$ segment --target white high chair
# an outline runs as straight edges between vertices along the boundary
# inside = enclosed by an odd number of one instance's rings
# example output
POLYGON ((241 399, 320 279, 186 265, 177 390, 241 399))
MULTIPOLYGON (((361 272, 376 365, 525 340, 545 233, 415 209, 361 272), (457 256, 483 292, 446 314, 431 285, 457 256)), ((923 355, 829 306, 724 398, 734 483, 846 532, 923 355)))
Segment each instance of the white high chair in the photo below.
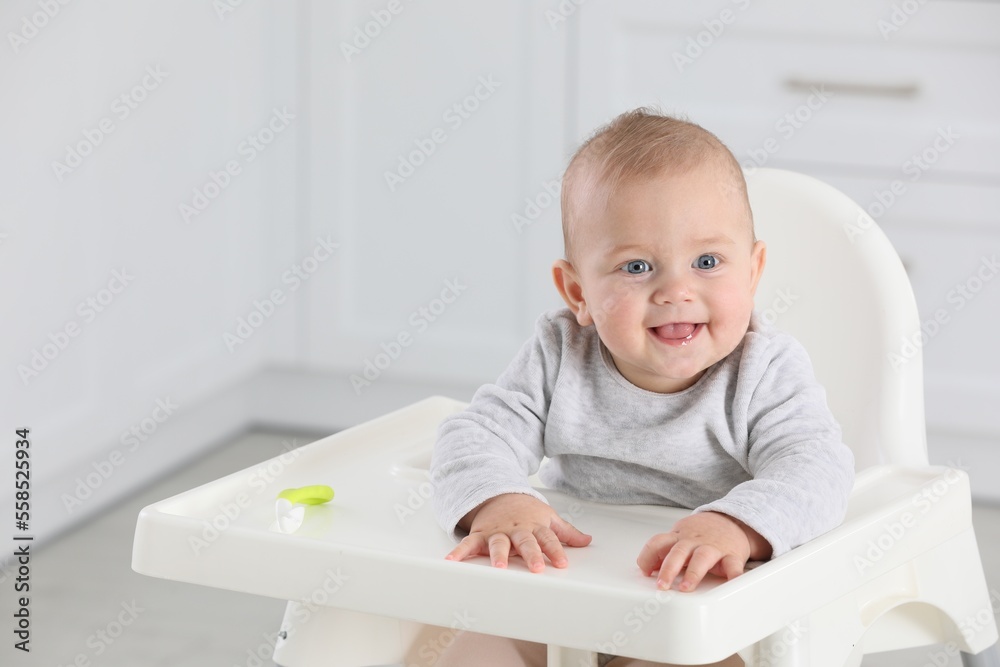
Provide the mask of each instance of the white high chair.
POLYGON ((555 508, 595 539, 590 547, 569 550, 570 567, 532 575, 516 557, 507 571, 490 568, 486 557, 458 564, 442 558, 454 545, 433 520, 427 470, 437 422, 465 405, 438 396, 342 432, 288 454, 147 507, 139 515, 133 554, 133 570, 148 575, 290 600, 274 649, 274 661, 283 667, 356 667, 381 664, 429 665, 460 628, 547 643, 550 666, 596 666, 596 651, 680 664, 705 664, 738 652, 749 667, 855 667, 867 653, 942 643, 927 654, 932 665, 940 654, 960 652, 965 667, 997 667, 997 628, 973 532, 968 477, 959 469, 928 465, 923 415, 921 358, 903 353, 902 342, 920 329, 915 302, 900 260, 880 228, 848 197, 811 177, 779 170, 761 169, 747 176, 758 236, 768 243, 768 261, 756 300, 759 312, 805 344, 860 471, 843 525, 726 583, 711 576, 692 593, 658 592, 634 563, 647 538, 670 527, 686 511, 654 506, 603 506, 544 490, 555 508), (332 504, 307 508, 302 526, 291 535, 275 531, 274 499, 280 488, 329 483, 338 493, 332 504))

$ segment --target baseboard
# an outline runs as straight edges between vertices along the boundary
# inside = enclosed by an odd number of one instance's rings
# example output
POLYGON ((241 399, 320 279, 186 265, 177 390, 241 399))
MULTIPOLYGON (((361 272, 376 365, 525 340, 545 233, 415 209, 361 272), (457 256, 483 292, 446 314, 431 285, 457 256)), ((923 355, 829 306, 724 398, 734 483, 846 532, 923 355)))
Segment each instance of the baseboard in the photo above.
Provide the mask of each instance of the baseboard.
POLYGON ((969 475, 973 499, 975 503, 992 504, 1000 504, 1000 487, 997 483, 997 479, 1000 474, 1000 435, 971 435, 930 429, 928 433, 928 446, 930 463, 937 465, 945 465, 963 470, 969 475))
MULTIPOLYGON (((99 455, 82 461, 69 461, 40 487, 36 487, 32 497, 32 531, 35 547, 40 548, 59 535, 83 525, 103 511, 152 483, 196 461, 207 452, 250 429, 263 429, 332 433, 436 394, 469 400, 476 387, 439 383, 380 380, 360 395, 354 392, 346 376, 287 369, 266 369, 231 385, 198 404, 188 404, 159 426, 156 435, 130 452, 115 439, 110 439, 99 455)), ((6 493, 0 500, 2 506, 13 507, 14 497, 6 493)), ((0 583, 7 570, 0 563, 0 583)))
POLYGON ((197 460, 213 448, 233 439, 246 429, 250 420, 248 393, 245 382, 238 382, 195 405, 186 405, 159 426, 155 435, 131 450, 112 438, 99 454, 83 462, 71 461, 46 480, 44 488, 37 488, 32 497, 32 512, 35 543, 42 544, 63 533, 82 525, 101 512, 152 483, 197 460))
MULTIPOLYGON (((469 401, 477 386, 467 385, 381 380, 366 389, 360 396, 354 392, 347 378, 341 375, 310 372, 291 369, 270 369, 255 375, 250 392, 255 425, 276 429, 306 429, 319 432, 332 432, 351 424, 360 423, 435 394, 443 395, 469 401)), ((931 463, 963 468, 970 476, 974 502, 1000 503, 1000 485, 996 484, 996 477, 1000 472, 1000 434, 976 436, 950 429, 948 425, 936 426, 932 424, 927 435, 931 463)))
MULTIPOLYGON (((110 439, 102 453, 84 462, 70 461, 45 480, 44 486, 36 485, 31 500, 33 549, 42 548, 60 535, 83 526, 100 513, 152 483, 196 461, 213 448, 231 440, 245 430, 250 422, 247 382, 238 382, 194 406, 186 405, 159 426, 154 436, 130 452, 119 441, 110 439)), ((10 555, 0 560, 0 586, 13 574, 10 555)), ((3 507, 13 507, 13 496, 0 499, 3 507)))
POLYGON ((367 421, 433 395, 442 395, 461 400, 469 401, 479 385, 459 384, 436 381, 418 381, 381 378, 359 393, 354 390, 347 375, 290 369, 270 368, 257 373, 248 387, 253 426, 278 430, 287 428, 331 433, 342 428, 367 421))
POLYGON ((960 468, 969 473, 974 501, 986 503, 1000 503, 1000 487, 997 483, 997 477, 1000 473, 1000 423, 996 416, 996 406, 1000 404, 1000 384, 987 377, 970 377, 957 374, 927 373, 924 378, 925 416, 927 424, 929 458, 932 463, 960 468))

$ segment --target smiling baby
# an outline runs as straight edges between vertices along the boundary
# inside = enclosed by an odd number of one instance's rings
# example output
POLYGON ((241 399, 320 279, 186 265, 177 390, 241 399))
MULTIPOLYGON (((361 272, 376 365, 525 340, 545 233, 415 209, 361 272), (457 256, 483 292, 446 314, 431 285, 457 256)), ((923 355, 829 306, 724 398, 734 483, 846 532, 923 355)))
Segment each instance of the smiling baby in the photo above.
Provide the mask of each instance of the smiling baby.
MULTIPOLYGON (((496 382, 479 388, 467 409, 441 422, 431 464, 435 513, 442 527, 461 542, 446 557, 457 561, 484 554, 500 569, 516 554, 532 572, 569 565, 564 546, 585 547, 592 539, 559 516, 527 479, 536 472, 548 488, 600 503, 665 505, 693 509, 692 514, 650 538, 636 558, 639 568, 662 588, 691 592, 708 573, 730 579, 740 574, 748 561, 773 558, 837 526, 843 520, 854 478, 854 463, 803 347, 792 337, 769 326, 754 312, 753 296, 766 262, 765 244, 756 239, 743 173, 731 152, 712 134, 697 125, 642 108, 625 113, 597 131, 574 155, 563 178, 562 207, 565 258, 554 262, 553 280, 567 307, 541 315, 532 335, 496 382)), ((439 663, 482 665, 544 665, 544 645, 464 633, 439 663), (483 641, 506 643, 488 650, 496 662, 483 661, 483 641)), ((602 656, 602 665, 647 665, 652 663, 602 656)), ((743 664, 735 655, 725 665, 743 664)))

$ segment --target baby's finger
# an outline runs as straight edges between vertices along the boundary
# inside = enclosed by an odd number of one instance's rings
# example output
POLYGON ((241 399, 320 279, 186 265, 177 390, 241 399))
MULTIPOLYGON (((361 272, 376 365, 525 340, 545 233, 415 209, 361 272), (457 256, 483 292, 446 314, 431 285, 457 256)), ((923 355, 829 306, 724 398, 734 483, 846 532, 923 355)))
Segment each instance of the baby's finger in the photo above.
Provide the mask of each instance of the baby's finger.
POLYGON ((732 555, 727 555, 722 559, 721 564, 724 577, 728 580, 740 575, 744 572, 745 563, 743 563, 739 557, 732 555))
POLYGON ((487 553, 485 539, 481 533, 475 533, 467 536, 450 552, 444 557, 449 560, 461 561, 469 557, 487 553))
POLYGON ((695 589, 702 580, 707 572, 720 560, 721 554, 716 548, 706 545, 702 545, 695 549, 687 565, 683 581, 678 585, 678 590, 685 591, 690 591, 695 589))
POLYGON ((592 540, 592 536, 584 533, 568 522, 556 515, 552 517, 550 524, 550 529, 555 535, 559 541, 569 546, 578 547, 588 546, 592 540))
POLYGON ((644 545, 636 561, 641 571, 646 575, 651 576, 659 570, 664 558, 670 551, 679 538, 678 533, 662 533, 654 536, 644 545))
POLYGON ((503 569, 507 567, 511 542, 507 535, 503 533, 495 533, 489 537, 488 542, 489 553, 492 566, 503 569))
POLYGON ((663 562, 660 568, 657 583, 657 587, 662 590, 667 590, 671 588, 675 579, 686 564, 690 555, 689 548, 680 543, 675 543, 668 554, 664 557, 663 562))
POLYGON ((523 530, 519 530, 512 533, 511 538, 512 545, 517 553, 521 556, 530 571, 537 572, 544 570, 545 565, 543 555, 535 536, 531 533, 523 530))
POLYGON ((548 558, 554 567, 563 568, 567 566, 568 561, 559 538, 556 533, 549 529, 541 528, 537 528, 534 535, 541 550, 548 558))

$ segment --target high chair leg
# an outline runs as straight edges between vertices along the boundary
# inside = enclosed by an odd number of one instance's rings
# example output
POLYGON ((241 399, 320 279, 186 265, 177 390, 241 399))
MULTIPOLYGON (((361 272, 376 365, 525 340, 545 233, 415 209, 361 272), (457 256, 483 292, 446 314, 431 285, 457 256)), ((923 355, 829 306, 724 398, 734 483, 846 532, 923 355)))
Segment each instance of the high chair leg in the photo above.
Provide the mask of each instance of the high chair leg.
POLYGON ((392 618, 289 601, 274 652, 274 662, 281 667, 366 667, 376 665, 395 664, 404 654, 406 649, 426 626, 392 618))
POLYGON ((549 645, 547 652, 547 667, 597 667, 598 663, 598 659, 597 654, 591 651, 582 649, 573 649, 549 645))
POLYGON ((1000 649, 998 643, 986 649, 977 654, 972 654, 961 652, 961 658, 963 667, 1000 667, 1000 649))
POLYGON ((808 618, 802 618, 779 631, 738 653, 747 667, 809 667, 809 653, 808 618))

